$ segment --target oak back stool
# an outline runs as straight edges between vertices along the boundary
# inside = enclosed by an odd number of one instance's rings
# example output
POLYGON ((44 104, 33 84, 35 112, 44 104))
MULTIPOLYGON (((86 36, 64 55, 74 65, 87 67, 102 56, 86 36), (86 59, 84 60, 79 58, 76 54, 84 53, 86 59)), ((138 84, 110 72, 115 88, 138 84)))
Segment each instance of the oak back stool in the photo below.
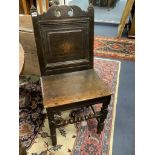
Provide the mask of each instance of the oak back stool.
POLYGON ((64 5, 58 6, 54 5, 49 8, 46 13, 39 15, 35 7, 31 6, 31 13, 33 24, 39 62, 41 74, 41 83, 43 98, 43 104, 47 111, 47 113, 52 141, 53 146, 57 145, 56 132, 56 128, 72 123, 80 122, 89 119, 96 118, 98 122, 97 131, 99 133, 101 132, 104 126, 104 121, 107 115, 108 111, 108 106, 110 102, 111 96, 107 83, 101 80, 96 73, 93 68, 93 54, 94 32, 94 10, 91 3, 86 12, 82 10, 77 6, 68 6, 64 5), (84 116, 80 116, 75 119, 70 119, 60 122, 55 119, 55 114, 58 112, 62 112, 66 110, 70 110, 76 108, 82 108, 85 107, 91 107, 93 114, 88 115, 84 116), (99 103, 102 103, 102 107, 100 111, 96 112, 92 106, 99 103))

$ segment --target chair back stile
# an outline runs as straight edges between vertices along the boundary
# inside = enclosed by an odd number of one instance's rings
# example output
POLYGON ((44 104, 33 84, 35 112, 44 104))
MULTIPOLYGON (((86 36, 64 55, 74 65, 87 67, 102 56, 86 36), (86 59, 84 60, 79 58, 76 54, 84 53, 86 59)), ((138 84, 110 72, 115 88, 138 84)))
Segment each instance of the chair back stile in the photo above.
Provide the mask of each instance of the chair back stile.
POLYGON ((37 51, 39 62, 41 74, 42 76, 56 74, 76 71, 85 70, 93 68, 93 53, 94 31, 94 10, 91 3, 86 12, 82 10, 77 6, 70 6, 62 5, 58 6, 54 5, 49 8, 46 13, 38 14, 36 8, 31 7, 31 13, 34 30, 34 33, 37 47, 37 51))

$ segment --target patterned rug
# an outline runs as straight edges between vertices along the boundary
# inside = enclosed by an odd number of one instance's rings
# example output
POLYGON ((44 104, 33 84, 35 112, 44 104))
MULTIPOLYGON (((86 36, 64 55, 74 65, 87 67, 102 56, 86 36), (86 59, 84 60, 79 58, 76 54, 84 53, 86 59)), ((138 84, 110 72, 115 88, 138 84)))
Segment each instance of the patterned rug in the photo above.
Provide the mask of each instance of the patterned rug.
MULTIPOLYGON (((39 128, 41 125, 40 121, 37 125, 37 129, 34 134, 32 129, 30 135, 35 135, 29 138, 31 142, 31 146, 27 150, 28 155, 112 155, 112 148, 113 136, 115 117, 115 113, 117 98, 118 85, 119 81, 120 63, 119 61, 115 61, 107 60, 100 58, 94 58, 94 66, 96 71, 100 77, 102 79, 108 83, 111 89, 114 94, 111 101, 109 108, 109 113, 106 120, 104 129, 100 135, 96 134, 96 127, 97 123, 95 119, 87 121, 87 125, 84 123, 79 123, 74 125, 72 124, 66 126, 62 128, 57 129, 57 144, 56 148, 51 145, 51 141, 48 123, 48 119, 46 117, 43 124, 39 130, 39 128), (38 132, 37 136, 36 132, 38 132)), ((70 114, 73 113, 76 115, 82 114, 82 111, 76 109, 72 111, 67 111, 62 114, 58 114, 57 117, 61 119, 64 119, 71 116, 70 114)), ((29 124, 33 130, 36 123, 34 125, 32 120, 29 124)), ((42 121, 44 116, 40 110, 39 115, 43 116, 40 118, 42 121)), ((87 108, 84 112, 85 113, 89 111, 87 108)), ((38 84, 38 90, 40 89, 38 84)), ((27 143, 27 141, 29 140, 25 139, 27 143)), ((97 108, 99 107, 94 107, 97 108)))
POLYGON ((119 59, 130 60, 134 61, 135 59, 135 40, 133 39, 119 38, 121 39, 109 37, 105 37, 97 36, 94 41, 94 55, 97 56, 107 58, 112 58, 119 59))
POLYGON ((29 148, 31 146, 32 142, 41 126, 42 125, 45 118, 45 114, 42 114, 43 109, 42 98, 41 92, 39 84, 39 79, 38 77, 22 76, 24 77, 20 77, 19 96, 19 137, 20 141, 25 148, 29 148))

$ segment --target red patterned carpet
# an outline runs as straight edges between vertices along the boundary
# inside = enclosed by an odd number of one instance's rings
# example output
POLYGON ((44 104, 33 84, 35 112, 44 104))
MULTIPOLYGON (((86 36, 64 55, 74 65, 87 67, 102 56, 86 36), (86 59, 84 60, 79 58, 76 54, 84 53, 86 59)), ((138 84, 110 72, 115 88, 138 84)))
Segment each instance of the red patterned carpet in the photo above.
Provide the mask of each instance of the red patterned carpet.
POLYGON ((97 56, 107 58, 112 58, 119 59, 130 60, 134 61, 135 59, 135 40, 133 39, 120 38, 119 40, 118 38, 106 37, 97 36, 95 37, 94 46, 94 55, 97 56))
MULTIPOLYGON (((115 95, 112 96, 111 102, 108 108, 109 113, 105 122, 105 126, 103 131, 102 131, 100 135, 98 134, 97 133, 97 121, 96 119, 88 120, 87 124, 88 125, 84 127, 79 124, 76 141, 74 147, 73 152, 72 150, 72 155, 110 155, 112 152, 112 147, 113 131, 114 127, 115 113, 118 84, 119 68, 119 63, 114 61, 106 61, 100 58, 96 59, 95 60, 95 66, 94 66, 96 71, 102 80, 106 81, 109 85, 111 89, 111 90, 115 95)), ((95 107, 98 108, 100 107, 95 107)))

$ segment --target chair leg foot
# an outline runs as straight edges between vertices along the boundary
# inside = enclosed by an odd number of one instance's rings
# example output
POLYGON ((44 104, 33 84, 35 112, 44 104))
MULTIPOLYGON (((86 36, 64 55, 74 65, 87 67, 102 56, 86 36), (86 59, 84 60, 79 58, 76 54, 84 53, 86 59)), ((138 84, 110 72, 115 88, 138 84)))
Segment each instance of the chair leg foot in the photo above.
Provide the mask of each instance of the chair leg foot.
POLYGON ((104 122, 98 122, 97 129, 97 134, 100 134, 102 131, 104 127, 104 122))
POLYGON ((99 135, 101 133, 104 127, 104 122, 107 116, 108 112, 107 108, 108 107, 104 108, 104 105, 101 109, 100 113, 103 115, 98 119, 97 132, 99 135))
POLYGON ((52 145, 55 146, 57 145, 57 141, 56 132, 56 128, 54 123, 52 123, 54 120, 54 113, 51 114, 51 112, 48 116, 49 124, 50 132, 52 141, 52 145))
POLYGON ((51 133, 52 145, 55 146, 57 145, 57 141, 56 132, 56 128, 52 127, 51 127, 50 131, 51 133))

